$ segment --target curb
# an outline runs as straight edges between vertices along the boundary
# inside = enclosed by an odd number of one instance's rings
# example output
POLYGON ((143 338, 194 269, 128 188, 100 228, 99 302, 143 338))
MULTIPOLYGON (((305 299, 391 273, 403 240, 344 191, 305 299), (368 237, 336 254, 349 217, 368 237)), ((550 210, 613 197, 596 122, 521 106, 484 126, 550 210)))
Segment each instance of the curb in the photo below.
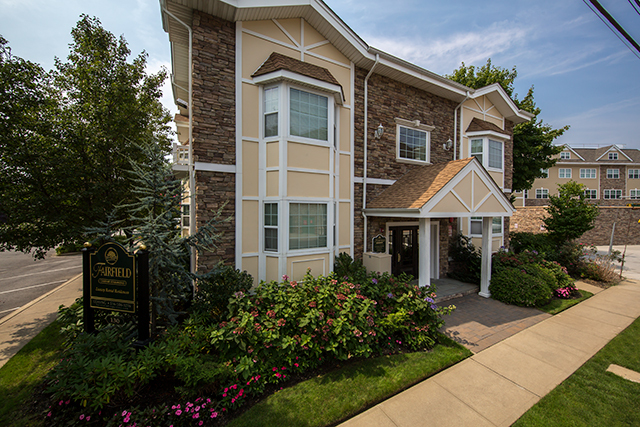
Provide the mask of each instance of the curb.
POLYGON ((22 306, 17 310, 1 319, 0 320, 0 325, 2 325, 11 319, 24 311, 40 301, 44 299, 57 292, 69 284, 83 275, 83 273, 80 273, 54 289, 22 306))

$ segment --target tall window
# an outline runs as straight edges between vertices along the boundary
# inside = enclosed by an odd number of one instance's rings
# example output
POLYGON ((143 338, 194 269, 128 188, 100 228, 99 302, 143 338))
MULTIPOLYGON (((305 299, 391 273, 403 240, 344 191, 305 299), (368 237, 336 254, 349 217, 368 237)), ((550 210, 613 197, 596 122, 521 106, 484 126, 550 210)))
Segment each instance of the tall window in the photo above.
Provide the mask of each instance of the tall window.
POLYGON ((571 176, 572 170, 569 168, 560 168, 559 171, 559 178, 571 178, 571 176))
POLYGON ((474 155, 482 165, 483 163, 483 146, 484 140, 482 139, 472 139, 471 142, 471 150, 470 154, 473 158, 474 155))
POLYGON ((402 126, 399 126, 399 132, 398 136, 399 140, 399 158, 422 161, 427 161, 428 137, 427 132, 402 126))
POLYGON ((265 203, 264 208, 264 251, 278 251, 278 203, 265 203))
POLYGON ((289 249, 294 250, 301 249, 327 247, 327 203, 291 203, 289 206, 290 211, 289 216, 289 249))
POLYGON ((640 169, 629 169, 628 172, 628 178, 631 179, 640 179, 640 169))
POLYGON ((264 137, 269 137, 278 136, 278 122, 279 92, 279 87, 273 87, 264 90, 263 99, 264 106, 263 110, 264 118, 264 137))
POLYGON ((597 199, 597 190, 593 189, 585 189, 584 194, 586 199, 597 199))
POLYGON ((614 152, 610 152, 609 154, 608 152, 608 159, 611 160, 618 160, 618 153, 614 152))
POLYGON ((292 88, 290 90, 290 134, 296 136, 325 141, 328 141, 328 98, 324 96, 318 95, 292 88))
POLYGON ((537 188, 539 189, 536 189, 536 199, 545 199, 549 198, 548 193, 548 189, 541 188, 537 188))
POLYGON ((622 190, 618 190, 612 189, 610 190, 604 190, 604 199, 621 199, 622 197, 622 190))
POLYGON ((572 158, 570 152, 561 152, 560 155, 560 159, 565 160, 572 158))
POLYGON ((619 177, 619 169, 607 169, 607 178, 610 179, 618 179, 619 177))
POLYGON ((581 167, 580 172, 580 178, 583 179, 595 179, 596 177, 596 169, 582 169, 581 167))
POLYGON ((488 164, 490 168, 502 169, 503 161, 503 146, 502 142, 497 141, 493 140, 488 140, 489 148, 489 162, 488 164))

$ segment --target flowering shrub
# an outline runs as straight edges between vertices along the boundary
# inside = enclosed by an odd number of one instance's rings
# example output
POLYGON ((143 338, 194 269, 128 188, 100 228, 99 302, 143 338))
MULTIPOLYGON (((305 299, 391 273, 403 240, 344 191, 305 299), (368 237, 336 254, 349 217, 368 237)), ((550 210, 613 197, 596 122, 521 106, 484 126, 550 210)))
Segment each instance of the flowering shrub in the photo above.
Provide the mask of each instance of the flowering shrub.
POLYGON ((101 332, 95 335, 79 334, 62 361, 49 376, 50 391, 55 401, 67 402, 61 406, 52 405, 47 414, 48 419, 64 425, 113 425, 196 426, 205 425, 242 405, 248 397, 261 395, 267 387, 275 387, 296 375, 327 362, 396 352, 401 349, 420 350, 432 348, 436 341, 438 328, 443 324, 442 315, 449 313, 454 307, 439 308, 435 303, 433 290, 411 285, 408 277, 395 278, 387 274, 371 274, 359 283, 337 279, 335 275, 314 278, 308 273, 301 282, 293 281, 285 276, 281 282, 261 283, 252 295, 238 290, 229 300, 228 313, 222 322, 213 324, 200 314, 169 330, 165 336, 137 353, 129 347, 132 337, 124 329, 117 334, 101 332), (145 389, 158 377, 174 381, 179 395, 200 397, 187 403, 141 408, 129 407, 128 401, 135 395, 144 395, 145 389))

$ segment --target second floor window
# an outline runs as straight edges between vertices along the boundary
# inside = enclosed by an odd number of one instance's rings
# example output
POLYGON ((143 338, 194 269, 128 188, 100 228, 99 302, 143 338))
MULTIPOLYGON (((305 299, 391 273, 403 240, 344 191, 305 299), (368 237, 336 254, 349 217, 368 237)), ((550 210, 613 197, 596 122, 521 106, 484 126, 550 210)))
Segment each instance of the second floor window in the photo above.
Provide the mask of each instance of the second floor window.
POLYGON ((593 189, 585 189, 584 194, 586 199, 597 199, 597 190, 593 189))
POLYGON ((486 138, 479 138, 477 139, 471 139, 470 148, 470 157, 476 157, 483 165, 486 169, 503 170, 504 149, 503 142, 486 138))
POLYGON ((399 126, 398 133, 398 151, 399 158, 427 162, 428 139, 429 140, 427 132, 402 126, 399 126))
POLYGON ((569 168, 560 168, 559 171, 559 178, 571 178, 571 169, 569 168))
POLYGON ((596 169, 582 169, 581 167, 580 172, 580 178, 583 179, 595 179, 596 177, 596 169))
POLYGON ((278 119, 279 97, 279 87, 272 87, 264 90, 264 98, 263 100, 264 104, 263 108, 264 120, 264 138, 278 136, 278 119))
POLYGON ((640 169, 629 169, 628 172, 628 178, 631 179, 640 179, 640 169))
POLYGON ((609 190, 604 190, 604 199, 621 199, 622 197, 622 190, 619 190, 611 189, 609 190))
POLYGON ((290 90, 290 135, 325 141, 328 141, 328 99, 327 97, 292 88, 290 90))
POLYGON ((548 178, 549 176, 549 169, 541 169, 541 174, 542 174, 541 178, 548 178))
POLYGON ((619 169, 607 169, 607 178, 610 179, 618 179, 619 177, 619 169))

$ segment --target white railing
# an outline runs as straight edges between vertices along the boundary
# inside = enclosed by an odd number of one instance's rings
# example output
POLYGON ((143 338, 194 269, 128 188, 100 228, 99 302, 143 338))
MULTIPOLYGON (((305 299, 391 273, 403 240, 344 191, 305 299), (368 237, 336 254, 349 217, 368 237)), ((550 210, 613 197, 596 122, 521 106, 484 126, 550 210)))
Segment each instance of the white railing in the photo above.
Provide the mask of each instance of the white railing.
POLYGON ((180 145, 174 142, 173 147, 173 163, 180 165, 188 165, 189 157, 189 153, 188 146, 180 145))

